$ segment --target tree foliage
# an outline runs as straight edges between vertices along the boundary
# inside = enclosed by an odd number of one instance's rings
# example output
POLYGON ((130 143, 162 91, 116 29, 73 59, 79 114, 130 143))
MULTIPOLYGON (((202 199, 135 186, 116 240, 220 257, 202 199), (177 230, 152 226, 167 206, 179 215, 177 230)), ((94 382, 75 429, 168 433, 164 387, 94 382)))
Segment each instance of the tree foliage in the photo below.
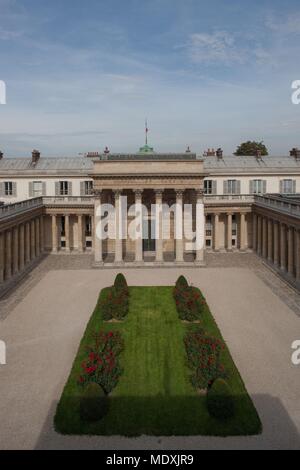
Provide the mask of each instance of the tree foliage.
POLYGON ((241 143, 238 147, 234 155, 241 156, 248 156, 257 155, 258 150, 260 152, 262 156, 264 156, 268 155, 268 151, 266 147, 262 141, 261 142, 251 141, 241 143))

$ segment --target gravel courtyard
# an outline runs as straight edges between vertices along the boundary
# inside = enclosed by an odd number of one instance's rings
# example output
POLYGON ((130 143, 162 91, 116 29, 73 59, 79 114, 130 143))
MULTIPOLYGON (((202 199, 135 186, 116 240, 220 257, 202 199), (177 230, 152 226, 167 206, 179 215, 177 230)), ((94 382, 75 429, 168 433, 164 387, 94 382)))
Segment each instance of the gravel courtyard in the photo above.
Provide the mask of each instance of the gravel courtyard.
POLYGON ((245 262, 240 266, 220 267, 212 260, 207 268, 171 268, 129 269, 123 271, 131 285, 169 285, 174 283, 179 274, 184 274, 190 282, 202 289, 254 402, 263 423, 263 435, 237 438, 177 437, 160 438, 143 436, 136 439, 117 437, 90 437, 62 436, 55 433, 52 426, 54 412, 71 367, 80 340, 101 288, 112 283, 117 271, 111 269, 103 270, 89 269, 83 256, 76 269, 44 269, 39 267, 6 299, 0 301, 0 339, 5 341, 7 346, 7 365, 0 367, 0 449, 63 448, 148 449, 239 448, 300 448, 300 367, 291 364, 292 342, 300 337, 300 318, 297 313, 300 296, 276 278, 278 289, 270 288, 271 276, 275 276, 265 268, 259 270, 245 262))

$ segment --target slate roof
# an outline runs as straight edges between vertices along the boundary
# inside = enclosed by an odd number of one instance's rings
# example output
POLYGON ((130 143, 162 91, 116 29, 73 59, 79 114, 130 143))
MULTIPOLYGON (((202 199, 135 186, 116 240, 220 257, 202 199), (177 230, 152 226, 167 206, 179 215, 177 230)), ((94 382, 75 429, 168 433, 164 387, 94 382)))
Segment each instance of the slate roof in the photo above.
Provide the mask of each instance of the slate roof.
MULTIPOLYGON (((180 161, 185 160, 203 160, 205 171, 212 174, 249 173, 289 173, 300 172, 300 161, 292 157, 288 156, 276 157, 268 156, 258 159, 254 156, 240 157, 242 156, 225 156, 221 159, 215 156, 199 157, 192 153, 183 153, 179 154, 171 153, 159 153, 150 155, 130 154, 109 154, 109 156, 100 156, 95 159, 102 159, 117 160, 121 161, 132 160, 176 160, 180 161)), ((85 175, 93 170, 93 162, 94 158, 81 156, 73 157, 45 157, 41 156, 36 165, 32 164, 31 158, 13 158, 4 156, 0 161, 0 175, 8 174, 23 175, 39 174, 50 175, 62 174, 69 175, 85 175)))

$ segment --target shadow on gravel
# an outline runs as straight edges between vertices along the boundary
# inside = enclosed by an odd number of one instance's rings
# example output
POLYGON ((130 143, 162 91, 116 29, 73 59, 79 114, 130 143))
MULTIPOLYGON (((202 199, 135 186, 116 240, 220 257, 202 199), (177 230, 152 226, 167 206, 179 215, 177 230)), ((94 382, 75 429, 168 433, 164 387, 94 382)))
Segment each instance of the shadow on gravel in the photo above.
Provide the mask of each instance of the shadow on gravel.
POLYGON ((279 399, 268 395, 256 395, 252 398, 263 425, 263 434, 248 436, 232 435, 234 431, 237 435, 241 429, 251 429, 251 424, 235 420, 235 423, 219 423, 220 434, 224 434, 227 426, 231 429, 231 435, 227 438, 209 435, 211 433, 216 434, 215 430, 219 422, 208 419, 201 423, 201 427, 206 435, 196 434, 197 422, 197 411, 193 415, 189 411, 183 419, 182 408, 190 409, 192 404, 197 409, 198 397, 184 398, 176 397, 112 398, 110 407, 109 420, 86 426, 80 420, 78 414, 78 401, 68 403, 68 411, 70 415, 66 417, 66 426, 74 428, 72 434, 65 435, 55 432, 53 422, 57 404, 53 403, 35 446, 36 449, 114 449, 118 450, 135 449, 246 449, 300 449, 300 436, 295 425, 279 399), (130 422, 123 423, 120 410, 130 407, 130 422), (180 414, 181 422, 178 422, 177 408, 181 408, 180 414), (166 428, 167 433, 159 433, 158 429, 166 428), (125 433, 132 437, 125 437, 123 432, 125 428, 130 432, 125 433), (193 403, 186 403, 193 399, 193 403), (139 427, 140 432, 136 432, 139 427))

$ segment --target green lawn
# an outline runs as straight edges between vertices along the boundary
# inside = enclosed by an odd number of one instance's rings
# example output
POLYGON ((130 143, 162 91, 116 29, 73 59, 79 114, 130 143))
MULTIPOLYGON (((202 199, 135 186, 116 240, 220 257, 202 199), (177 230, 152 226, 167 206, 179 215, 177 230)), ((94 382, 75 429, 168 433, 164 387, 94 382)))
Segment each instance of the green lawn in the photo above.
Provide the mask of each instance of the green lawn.
MULTIPOLYGON (((199 395, 192 387, 189 378, 191 372, 186 363, 186 355, 183 340, 187 328, 196 328, 200 325, 188 325, 179 321, 172 293, 172 287, 130 287, 130 305, 129 314, 123 323, 103 323, 97 306, 90 320, 82 340, 70 375, 57 408, 55 419, 55 426, 57 431, 68 434, 86 434, 135 436, 143 434, 154 435, 236 435, 255 434, 261 431, 260 420, 227 348, 222 354, 222 361, 229 375, 228 381, 236 398, 236 415, 226 422, 220 422, 210 417, 206 409, 205 396, 199 395), (79 415, 79 397, 81 390, 76 380, 81 370, 81 364, 86 355, 85 349, 91 340, 92 332, 101 328, 107 330, 117 329, 123 334, 125 349, 120 358, 124 371, 117 386, 112 392, 110 400, 110 410, 103 420, 96 423, 86 423, 81 421, 79 415)), ((209 310, 205 312, 201 326, 210 334, 222 338, 209 310)), ((105 296, 107 291, 105 288, 100 295, 105 296)))

